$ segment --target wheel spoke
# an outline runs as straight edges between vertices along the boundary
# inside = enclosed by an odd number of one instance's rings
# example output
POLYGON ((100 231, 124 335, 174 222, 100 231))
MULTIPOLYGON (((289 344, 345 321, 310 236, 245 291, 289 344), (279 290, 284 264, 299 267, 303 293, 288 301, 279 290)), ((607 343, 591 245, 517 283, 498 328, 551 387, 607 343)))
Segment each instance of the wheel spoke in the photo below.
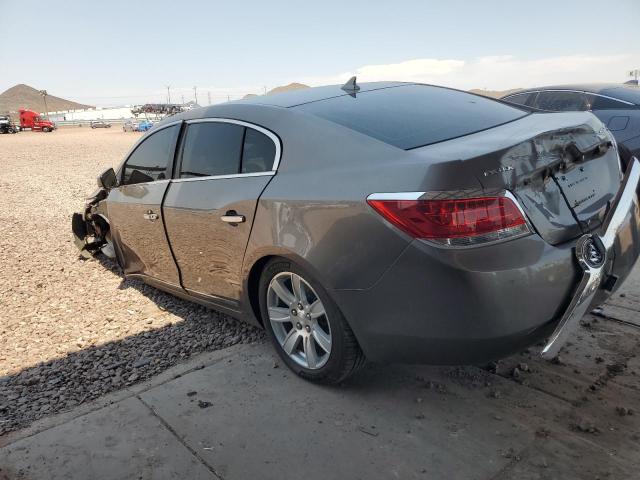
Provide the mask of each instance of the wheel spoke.
POLYGON ((313 341, 311 336, 305 336, 303 340, 303 347, 307 364, 310 369, 316 368, 318 361, 317 355, 313 341))
POLYGON ((285 352, 289 355, 293 354, 297 346, 300 336, 299 332, 293 327, 288 333, 285 338, 283 342, 282 346, 285 352))
POLYGON ((321 316, 325 315, 325 311, 322 302, 318 299, 312 303, 310 307, 309 313, 311 314, 311 318, 314 319, 321 317, 321 316))
POLYGON ((291 282, 292 286, 293 294, 296 300, 301 301, 305 304, 307 300, 305 295, 303 281, 301 281, 301 277, 297 275, 292 273, 291 276, 291 282))
POLYGON ((288 308, 278 307, 269 307, 268 312, 270 321, 275 322, 291 322, 290 311, 288 308))
POLYGON ((331 348, 331 339, 320 327, 316 326, 312 334, 314 339, 321 349, 330 354, 331 348))
POLYGON ((290 305, 294 303, 296 299, 294 297, 293 293, 289 291, 289 289, 285 286, 280 278, 276 278, 271 284, 271 288, 276 294, 285 304, 290 305))

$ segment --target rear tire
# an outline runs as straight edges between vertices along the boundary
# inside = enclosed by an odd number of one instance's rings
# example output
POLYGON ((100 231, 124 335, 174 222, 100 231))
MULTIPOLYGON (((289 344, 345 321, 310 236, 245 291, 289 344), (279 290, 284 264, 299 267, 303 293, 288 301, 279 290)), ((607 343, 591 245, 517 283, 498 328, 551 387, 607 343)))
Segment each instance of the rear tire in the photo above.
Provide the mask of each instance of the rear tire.
POLYGON ((322 286, 297 264, 285 259, 274 259, 267 264, 261 275, 259 289, 260 312, 265 329, 280 357, 291 370, 301 377, 311 381, 329 384, 339 383, 358 371, 366 362, 364 354, 360 348, 354 334, 338 307, 322 286), (297 289, 293 286, 296 281, 297 289))

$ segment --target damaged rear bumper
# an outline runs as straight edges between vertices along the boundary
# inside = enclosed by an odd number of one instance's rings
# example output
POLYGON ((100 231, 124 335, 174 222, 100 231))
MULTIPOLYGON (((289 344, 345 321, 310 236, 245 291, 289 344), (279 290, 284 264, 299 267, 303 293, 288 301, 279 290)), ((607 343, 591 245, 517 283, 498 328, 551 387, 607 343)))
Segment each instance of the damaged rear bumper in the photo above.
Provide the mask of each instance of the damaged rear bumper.
POLYGON ((640 253, 640 207, 638 197, 638 190, 640 183, 640 161, 633 156, 627 169, 620 191, 600 233, 585 235, 579 239, 575 249, 575 255, 582 270, 582 276, 570 303, 540 354, 545 358, 550 359, 556 356, 562 346, 575 331, 580 319, 597 304, 605 300, 630 272, 640 253))

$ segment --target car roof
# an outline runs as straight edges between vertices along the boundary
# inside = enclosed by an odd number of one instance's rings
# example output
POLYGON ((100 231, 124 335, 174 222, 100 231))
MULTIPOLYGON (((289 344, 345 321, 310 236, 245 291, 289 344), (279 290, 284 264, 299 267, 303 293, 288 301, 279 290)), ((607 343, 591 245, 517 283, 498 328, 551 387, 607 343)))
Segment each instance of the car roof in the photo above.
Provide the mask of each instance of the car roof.
POLYGON ((569 84, 545 86, 525 89, 515 92, 510 93, 503 98, 518 94, 546 90, 570 90, 581 91, 596 94, 604 95, 636 104, 640 104, 640 87, 632 84, 606 83, 586 83, 582 84, 569 84))
MULTIPOLYGON (((241 100, 235 101, 229 103, 243 104, 266 105, 288 108, 304 104, 350 94, 342 89, 342 85, 330 85, 326 86, 299 89, 276 94, 256 96, 241 100)), ((368 83, 357 84, 361 87, 358 93, 363 92, 406 85, 411 84, 404 82, 368 82, 368 83)))

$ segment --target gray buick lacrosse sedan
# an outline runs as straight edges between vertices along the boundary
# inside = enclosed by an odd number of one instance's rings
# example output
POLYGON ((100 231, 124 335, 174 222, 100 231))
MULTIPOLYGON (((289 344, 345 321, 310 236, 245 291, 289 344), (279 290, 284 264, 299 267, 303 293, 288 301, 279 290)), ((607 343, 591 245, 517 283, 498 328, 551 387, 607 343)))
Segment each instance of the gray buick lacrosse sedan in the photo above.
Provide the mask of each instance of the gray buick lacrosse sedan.
POLYGON ((99 252, 115 258, 125 274, 169 292, 264 327, 287 366, 310 381, 339 382, 356 371, 366 360, 444 364, 476 363, 498 358, 543 340, 542 356, 553 358, 586 311, 601 303, 622 284, 640 253, 639 160, 626 157, 624 172, 615 139, 597 118, 588 112, 542 113, 464 92, 436 86, 388 82, 357 85, 354 78, 345 85, 321 87, 195 109, 166 119, 143 136, 116 171, 109 169, 98 178, 99 188, 73 220, 74 239, 85 257, 99 252))

